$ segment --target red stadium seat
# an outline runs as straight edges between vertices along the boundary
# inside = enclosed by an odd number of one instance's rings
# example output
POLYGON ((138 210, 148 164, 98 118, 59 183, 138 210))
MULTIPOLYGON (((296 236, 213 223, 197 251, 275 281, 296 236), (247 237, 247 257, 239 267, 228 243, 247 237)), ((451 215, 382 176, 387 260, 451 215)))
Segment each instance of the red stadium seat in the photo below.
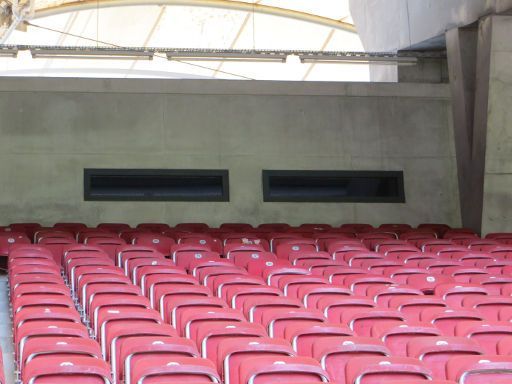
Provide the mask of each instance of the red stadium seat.
POLYGON ((348 296, 344 297, 340 296, 327 296, 319 300, 317 304, 317 309, 322 311, 325 317, 327 317, 330 321, 335 323, 341 321, 341 317, 344 312, 350 309, 355 309, 359 308, 367 310, 376 307, 376 303, 371 299, 365 296, 348 296))
POLYGON ((46 229, 41 229, 34 233, 34 243, 40 244, 39 243, 44 239, 68 239, 75 240, 75 237, 73 233, 68 231, 60 231, 53 228, 50 228, 46 229))
POLYGON ((203 232, 209 229, 209 228, 208 224, 204 223, 178 223, 174 228, 178 230, 192 232, 203 232))
POLYGON ((497 354, 497 345, 500 340, 505 337, 512 336, 512 324, 505 322, 481 321, 483 322, 462 322, 456 325, 455 330, 455 336, 464 337, 468 338, 476 342, 485 350, 486 354, 497 354))
POLYGON ((268 297, 276 297, 283 296, 283 293, 278 288, 270 287, 266 285, 252 285, 238 286, 229 286, 226 290, 225 299, 228 304, 233 308, 237 309, 242 310, 244 305, 245 301, 251 299, 262 299, 268 297))
POLYGON ((40 321, 32 323, 26 323, 19 327, 14 343, 15 349, 15 353, 17 361, 25 361, 24 348, 27 342, 32 339, 37 340, 44 337, 70 337, 89 338, 89 334, 87 329, 84 325, 72 322, 60 321, 40 321))
POLYGON ((295 240, 290 240, 284 243, 282 243, 276 246, 275 254, 278 258, 288 260, 294 255, 302 254, 307 253, 313 253, 317 252, 315 241, 312 239, 297 239, 295 240))
MULTIPOLYGON (((305 239, 301 234, 297 233, 285 232, 287 233, 269 233, 266 237, 269 241, 270 251, 275 253, 278 245, 285 242, 290 241, 297 240, 299 244, 303 241, 307 244, 311 244, 310 239, 305 239)), ((314 245, 314 240, 313 243, 314 245)))
POLYGON ((30 239, 34 239, 34 233, 41 228, 42 228, 41 224, 37 223, 25 222, 27 223, 13 223, 9 225, 10 228, 12 232, 22 232, 26 234, 30 239))
POLYGON ((165 231, 170 229, 169 225, 165 223, 139 223, 136 228, 139 229, 157 233, 162 233, 165 231))
POLYGON ((347 383, 368 384, 377 384, 399 382, 408 383, 413 380, 431 380, 432 376, 432 372, 426 367, 419 360, 407 357, 360 357, 349 360, 346 366, 346 373, 347 383))
POLYGON ((344 254, 351 252, 369 252, 368 248, 358 240, 343 240, 341 241, 327 242, 327 252, 331 255, 334 260, 344 260, 344 254))
POLYGON ((453 246, 455 245, 451 240, 447 239, 424 239, 426 240, 421 240, 417 242, 418 249, 419 247, 422 252, 433 252, 434 247, 445 246, 453 246))
POLYGON ((235 339, 239 341, 250 339, 267 337, 267 334, 261 325, 247 322, 221 321, 214 321, 210 323, 206 323, 198 329, 195 339, 199 350, 203 358, 208 358, 214 362, 218 360, 218 356, 217 356, 219 344, 228 339, 235 339))
POLYGON ((213 308, 205 311, 204 309, 195 307, 183 309, 179 315, 177 327, 182 336, 196 340, 198 332, 201 328, 211 326, 218 322, 246 322, 246 319, 240 311, 228 308, 213 308))
POLYGON ((145 282, 145 290, 144 294, 150 299, 152 306, 158 309, 162 308, 164 297, 170 294, 179 293, 178 289, 186 285, 199 285, 199 282, 194 277, 187 275, 166 273, 168 274, 156 274, 147 278, 145 282))
POLYGON ((23 372, 22 379, 24 383, 37 384, 67 384, 71 382, 75 382, 83 384, 110 384, 112 381, 109 367, 103 360, 91 357, 75 356, 70 355, 63 357, 52 357, 52 356, 36 359, 26 364, 23 372))
POLYGON ((483 316, 488 320, 493 321, 499 321, 499 312, 504 308, 512 310, 512 297, 494 296, 475 296, 464 299, 462 304, 464 308, 471 309, 476 311, 483 316))
POLYGON ((337 337, 353 336, 353 332, 347 327, 338 324, 326 323, 312 323, 309 321, 303 322, 298 322, 288 325, 285 330, 284 337, 287 340, 291 343, 294 350, 301 356, 313 356, 313 344, 322 339, 330 339, 337 337))
POLYGON ((222 223, 219 228, 225 230, 236 232, 252 231, 253 227, 251 224, 245 223, 222 223))
POLYGON ((259 247, 263 251, 270 251, 270 246, 268 240, 264 238, 265 234, 261 233, 252 232, 246 233, 234 232, 236 233, 222 233, 217 236, 222 240, 224 247, 224 253, 227 254, 232 247, 241 246, 249 246, 259 247))
POLYGON ((408 251, 404 252, 396 252, 387 257, 396 257, 397 261, 401 262, 405 267, 412 268, 420 268, 420 263, 430 260, 430 261, 438 259, 438 256, 432 253, 426 252, 413 252, 408 251))
POLYGON ((131 245, 126 245, 118 248, 117 252, 117 256, 116 265, 124 269, 126 275, 128 274, 130 261, 133 260, 145 258, 153 258, 157 257, 163 259, 165 258, 164 255, 158 252, 150 247, 146 247, 131 245))
POLYGON ((385 286, 376 286, 368 288, 367 291, 366 296, 373 299, 375 303, 379 306, 384 307, 389 307, 390 300, 396 297, 403 297, 420 296, 424 294, 421 291, 413 288, 406 285, 389 285, 385 286))
POLYGON ((335 297, 339 297, 352 296, 352 293, 349 289, 330 284, 325 284, 322 282, 318 284, 305 284, 298 287, 296 297, 301 300, 306 308, 318 309, 318 302, 323 298, 328 297, 332 298, 335 297))
POLYGON ((217 252, 212 252, 209 247, 203 245, 189 244, 177 244, 171 248, 172 254, 172 260, 176 265, 189 270, 191 264, 195 261, 201 261, 218 260, 220 257, 217 252))
POLYGON ((447 379, 446 368, 446 364, 452 357, 459 356, 463 356, 484 355, 484 350, 478 344, 473 341, 463 337, 422 337, 411 339, 407 346, 407 352, 408 356, 421 360, 423 364, 431 370, 435 379, 447 379))
POLYGON ((426 295, 416 295, 412 296, 400 296, 390 299, 388 307, 400 311, 408 320, 412 321, 416 321, 420 320, 420 315, 421 311, 427 308, 448 308, 447 304, 440 298, 426 295))
POLYGON ((148 247, 153 248, 165 256, 170 256, 172 253, 172 248, 176 243, 173 239, 169 237, 162 234, 156 233, 141 233, 137 234, 133 237, 132 244, 139 246, 148 247))
POLYGON ((420 313, 420 321, 432 324, 439 328, 445 336, 455 336, 455 328, 459 323, 480 322, 484 320, 484 317, 477 312, 471 310, 459 309, 438 308, 429 308, 423 309, 420 313))
POLYGON ((327 374, 316 361, 310 358, 281 356, 277 357, 257 357, 249 359, 245 359, 240 365, 240 383, 259 384, 267 384, 281 382, 310 383, 324 383, 329 382, 329 378, 327 374))
POLYGON ((91 339, 76 337, 38 337, 40 338, 29 339, 24 346, 25 354, 23 361, 19 362, 21 371, 23 371, 23 367, 32 360, 43 359, 52 356, 57 356, 61 357, 64 355, 83 356, 87 356, 95 358, 102 359, 100 348, 97 342, 91 339))
POLYGON ((247 269, 248 264, 252 261, 256 260, 264 263, 269 262, 274 262, 278 259, 273 253, 262 251, 248 251, 235 250, 229 252, 227 258, 233 260, 234 264, 242 267, 247 269))
POLYGON ((368 288, 376 286, 387 286, 395 284, 395 283, 392 279, 382 276, 370 274, 363 275, 359 275, 349 276, 344 279, 343 285, 350 289, 356 295, 366 295, 368 288))
POLYGON ((40 244, 48 249, 52 254, 54 259, 57 264, 62 264, 63 259, 63 255, 64 249, 75 244, 77 244, 75 240, 70 238, 42 238, 39 243, 40 244))
POLYGON ((77 242, 81 243, 85 243, 93 239, 116 239, 120 237, 115 233, 113 233, 109 231, 90 228, 86 228, 88 229, 81 230, 77 235, 77 242))
POLYGON ((507 276, 485 275, 477 275, 470 278, 470 284, 480 285, 486 289, 491 295, 500 295, 502 292, 502 288, 512 284, 512 277, 507 276))
POLYGON ((484 356, 458 356, 450 359, 447 364, 447 373, 448 379, 464 384, 504 384, 512 382, 512 357, 506 356, 482 355, 484 356))
POLYGON ((407 351, 407 347, 409 342, 427 337, 433 337, 441 335, 440 331, 432 325, 415 322, 403 323, 390 322, 388 323, 379 323, 374 325, 371 330, 371 336, 383 341, 395 357, 396 356, 408 356, 407 351))
POLYGON ((334 337, 316 340, 313 344, 313 357, 321 363, 322 368, 327 371, 332 381, 341 384, 351 384, 346 381, 345 370, 347 362, 356 357, 386 357, 391 355, 391 351, 378 339, 366 337, 334 337))
POLYGON ((285 295, 294 298, 298 298, 298 290, 305 287, 315 285, 328 285, 328 281, 322 277, 310 275, 291 275, 287 276, 283 276, 279 279, 277 283, 277 287, 283 291, 285 295))
POLYGON ((7 256, 11 248, 16 244, 30 244, 31 242, 29 238, 25 233, 20 232, 16 232, 0 232, 0 256, 7 256))
POLYGON ((142 336, 124 339, 120 344, 119 349, 119 359, 118 380, 124 380, 125 383, 130 383, 132 369, 139 364, 139 360, 143 358, 162 357, 166 357, 170 358, 177 357, 199 357, 199 353, 194 342, 190 340, 182 338, 165 336, 142 336))
POLYGON ((258 357, 284 357, 295 356, 295 352, 291 348, 290 344, 284 340, 267 338, 259 337, 261 338, 235 339, 226 339, 219 343, 217 354, 217 361, 218 371, 222 373, 223 382, 226 384, 240 384, 239 372, 241 363, 246 360, 258 357))
POLYGON ((447 305, 456 308, 462 307, 463 300, 469 297, 490 295, 486 289, 481 286, 477 285, 465 284, 448 284, 442 284, 438 285, 435 289, 434 294, 445 301, 447 305))
POLYGON ((419 274, 421 273, 416 273, 408 276, 406 281, 407 285, 422 291, 426 294, 434 294, 435 290, 439 285, 452 283, 454 282, 452 278, 448 276, 440 275, 435 275, 428 273, 419 274))
POLYGON ((204 285, 208 285, 210 280, 217 276, 228 275, 248 275, 247 271, 244 268, 236 266, 230 262, 220 261, 206 261, 193 266, 192 275, 197 278, 200 283, 204 285))
POLYGON ((488 272, 483 269, 474 267, 458 266, 453 267, 449 267, 444 269, 443 273, 447 275, 452 277, 456 283, 461 283, 466 284, 470 283, 471 278, 477 276, 489 276, 488 272))
POLYGON ((82 230, 87 228, 87 225, 83 223, 63 222, 58 222, 53 225, 53 228, 60 230, 73 232, 75 235, 82 230))
POLYGON ((418 229, 425 230, 430 230, 436 232, 438 235, 438 237, 443 235, 446 231, 450 230, 450 226, 446 225, 447 224, 429 223, 423 223, 418 225, 418 229))
POLYGON ((218 239, 211 236, 207 234, 184 234, 179 237, 177 243, 180 244, 196 245, 203 246, 207 247, 210 251, 216 252, 220 254, 223 253, 223 246, 222 242, 218 239))
POLYGON ((297 323, 304 324, 308 323, 313 324, 325 323, 327 321, 321 313, 317 311, 302 309, 278 308, 274 309, 268 309, 261 314, 261 323, 266 329, 270 337, 276 337, 283 338, 287 327, 297 323))
POLYGON ((296 299, 289 298, 284 296, 269 296, 261 297, 255 296, 257 297, 249 297, 244 300, 242 304, 242 310, 244 314, 249 321, 261 323, 261 316, 267 311, 271 309, 304 309, 303 305, 296 299))
POLYGON ((109 362, 112 368, 113 375, 116 380, 121 376, 121 367, 124 361, 122 359, 121 354, 121 350, 123 343, 132 339, 138 339, 142 337, 151 337, 155 338, 170 337, 177 338, 177 334, 175 329, 167 325, 146 322, 142 321, 140 322, 130 320, 126 321, 118 321, 113 323, 110 327, 106 339, 104 343, 106 347, 104 351, 104 358, 109 362))
POLYGON ((350 309, 346 310, 341 313, 341 323, 348 326, 357 336, 367 337, 371 337, 371 328, 377 324, 385 322, 386 323, 401 323, 405 321, 405 317, 400 312, 388 309, 374 308, 370 311, 365 308, 358 308, 356 309, 350 309))
POLYGON ((135 273, 135 284, 141 287, 141 289, 146 296, 148 293, 148 281, 153 278, 157 278, 163 275, 186 275, 186 271, 180 267, 174 266, 170 260, 166 259, 164 260, 159 260, 156 262, 149 265, 137 266, 135 273))
POLYGON ((36 307, 26 308, 16 313, 13 320, 13 334, 15 339, 17 331, 24 324, 32 323, 43 321, 45 322, 50 321, 73 322, 74 323, 80 324, 81 320, 78 312, 74 309, 63 307, 42 306, 40 307, 36 307))
POLYGON ((333 266, 325 268, 323 272, 323 276, 327 278, 329 282, 340 285, 343 285, 346 278, 350 276, 359 275, 365 275, 369 272, 359 268, 353 268, 346 266, 333 266))
POLYGON ((428 273, 426 269, 406 266, 405 265, 400 267, 390 268, 387 270, 385 276, 393 279, 398 284, 407 284, 407 279, 410 275, 421 274, 426 274, 428 273))
POLYGON ((103 230, 109 231, 114 233, 118 233, 122 231, 127 229, 131 229, 130 225, 125 223, 99 223, 96 228, 103 230))
POLYGON ((208 359, 185 357, 150 356, 152 357, 142 357, 132 369, 130 373, 130 379, 125 381, 126 384, 137 384, 142 383, 147 384, 170 383, 168 384, 179 383, 220 383, 220 379, 213 363, 208 359))
POLYGON ((192 307, 195 308, 199 308, 205 311, 213 309, 224 308, 228 308, 227 304, 224 301, 214 297, 193 294, 191 295, 187 295, 171 296, 167 304, 164 300, 160 307, 160 311, 165 322, 171 324, 177 329, 181 329, 179 322, 181 313, 184 309, 192 307))
POLYGON ((374 260, 380 260, 385 258, 385 256, 381 254, 376 252, 364 251, 363 252, 359 251, 350 251, 352 252, 347 252, 343 254, 343 260, 350 266, 356 268, 360 268, 360 266, 363 261, 374 260))
POLYGON ((340 226, 340 228, 348 230, 353 231, 356 233, 361 233, 373 231, 375 229, 372 225, 368 224, 358 223, 345 223, 340 226))

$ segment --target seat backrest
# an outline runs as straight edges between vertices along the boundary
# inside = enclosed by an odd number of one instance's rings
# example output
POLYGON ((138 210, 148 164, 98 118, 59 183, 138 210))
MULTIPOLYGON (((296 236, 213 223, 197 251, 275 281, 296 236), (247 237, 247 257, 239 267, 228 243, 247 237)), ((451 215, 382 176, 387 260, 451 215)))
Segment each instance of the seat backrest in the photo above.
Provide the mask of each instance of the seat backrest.
POLYGON ((439 378, 446 379, 446 365, 450 358, 457 356, 463 356, 480 355, 484 354, 484 350, 475 342, 469 339, 462 337, 448 337, 442 336, 440 337, 422 337, 411 339, 407 346, 407 352, 408 356, 421 360, 423 364, 432 370, 434 377, 439 378))
POLYGON ((262 384, 273 383, 281 381, 285 382, 304 383, 320 383, 329 381, 328 375, 314 359, 302 357, 286 357, 288 356, 273 357, 264 356, 244 360, 240 366, 240 383, 262 384))
POLYGON ((217 367, 222 376, 223 380, 225 384, 241 384, 239 376, 240 366, 242 362, 248 359, 253 359, 257 357, 283 357, 296 355, 287 341, 280 339, 276 339, 265 337, 257 337, 259 338, 236 339, 225 339, 219 343, 217 353, 217 367))
POLYGON ((485 355, 481 356, 460 356, 454 357, 447 362, 447 375, 449 379, 464 384, 504 384, 512 382, 512 357, 508 356, 485 355))
POLYGON ((347 362, 354 357, 385 357, 391 355, 391 351, 387 348, 383 342, 375 338, 365 337, 336 337, 320 339, 314 342, 312 348, 313 357, 321 363, 322 368, 326 370, 334 382, 341 384, 353 384, 346 381, 345 370, 347 362))
POLYGON ((348 362, 346 368, 347 383, 369 384, 392 383, 394 379, 397 382, 408 382, 411 380, 417 380, 421 379, 428 380, 432 379, 432 373, 427 367, 423 366, 419 360, 407 357, 391 357, 387 358, 379 357, 357 357, 348 362))

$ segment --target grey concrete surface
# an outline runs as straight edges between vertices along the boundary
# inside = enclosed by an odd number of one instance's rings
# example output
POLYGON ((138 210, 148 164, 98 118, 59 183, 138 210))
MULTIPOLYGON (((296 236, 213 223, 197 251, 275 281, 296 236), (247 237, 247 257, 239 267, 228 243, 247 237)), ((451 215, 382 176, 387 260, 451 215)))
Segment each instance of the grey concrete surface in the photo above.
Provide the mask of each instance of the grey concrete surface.
POLYGON ((501 13, 512 9, 512 0, 350 0, 351 13, 366 51, 393 51, 413 47, 417 49, 430 49, 444 46, 444 33, 448 30, 473 23, 483 16, 493 13, 501 13))
POLYGON ((484 21, 479 27, 469 28, 458 28, 450 30, 446 34, 454 124, 454 132, 457 157, 459 188, 461 207, 461 217, 463 226, 468 227, 480 233, 482 224, 483 198, 483 186, 485 162, 485 142, 487 119, 487 108, 488 76, 484 76, 484 73, 489 73, 489 60, 484 59, 489 56, 490 47, 486 31, 487 26, 484 21))
POLYGON ((424 59, 419 59, 417 65, 408 65, 398 66, 397 77, 398 82, 405 83, 449 83, 448 67, 446 58, 433 58, 429 59, 423 58, 424 59))
POLYGON ((489 31, 491 38, 490 61, 490 71, 488 79, 489 90, 488 95, 486 153, 484 192, 483 220, 482 224, 484 232, 507 231, 512 231, 512 108, 512 38, 512 16, 491 16, 488 21, 490 25, 489 31))
POLYGON ((92 224, 103 221, 123 221, 135 224, 142 221, 163 221, 171 224, 184 221, 206 221, 213 225, 228 221, 246 221, 254 224, 271 221, 339 223, 357 221, 377 224, 383 222, 443 222, 460 226, 457 178, 449 90, 446 84, 405 84, 256 82, 192 80, 134 80, 2 78, 0 82, 0 198, 0 223, 29 220, 50 224, 56 221, 77 220, 92 224), (83 202, 83 168, 101 168, 225 168, 230 170, 231 201, 227 203, 148 202, 83 202), (261 169, 404 170, 407 203, 403 204, 382 204, 262 203, 261 169))
POLYGON ((3 355, 4 372, 6 377, 6 384, 14 384, 14 368, 12 332, 12 326, 10 317, 10 313, 8 297, 7 276, 5 275, 0 275, 0 347, 3 355))

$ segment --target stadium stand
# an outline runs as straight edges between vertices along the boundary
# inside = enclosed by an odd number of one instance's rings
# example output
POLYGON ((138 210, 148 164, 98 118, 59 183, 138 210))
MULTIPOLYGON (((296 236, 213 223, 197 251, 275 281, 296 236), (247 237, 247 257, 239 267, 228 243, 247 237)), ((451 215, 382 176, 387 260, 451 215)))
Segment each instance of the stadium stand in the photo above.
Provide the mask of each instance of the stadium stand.
MULTIPOLYGON (((248 244, 203 234, 210 229, 201 224, 169 226, 156 223, 143 224, 134 229, 124 224, 106 223, 92 229, 76 224, 47 229, 32 223, 17 223, 1 237, 7 263, 17 377, 23 384, 76 383, 92 384, 207 383, 245 384, 334 382, 339 384, 444 383, 506 383, 512 376, 512 283, 509 267, 489 268, 488 260, 507 261, 508 253, 491 255, 489 251, 472 251, 475 241, 456 244, 455 239, 477 238, 464 230, 447 229, 441 242, 434 242, 419 229, 391 224, 371 229, 367 226, 352 226, 355 235, 345 253, 346 244, 331 227, 317 224, 297 227, 313 231, 313 236, 297 235, 293 227, 281 228, 284 232, 266 232, 262 241, 248 244), (70 239, 74 242, 63 246, 61 255, 42 241, 50 238, 70 239), (398 245, 409 257, 392 252, 398 245), (132 245, 120 238, 130 232, 132 245), (402 244, 389 244, 390 239, 399 237, 402 244), (268 244, 276 253, 270 252, 261 244, 268 244)), ((245 234, 261 230, 235 223, 221 228, 245 234)), ((511 239, 505 233, 491 237, 501 248, 500 241, 511 239)), ((5 382, 0 369, 0 384, 5 382)))

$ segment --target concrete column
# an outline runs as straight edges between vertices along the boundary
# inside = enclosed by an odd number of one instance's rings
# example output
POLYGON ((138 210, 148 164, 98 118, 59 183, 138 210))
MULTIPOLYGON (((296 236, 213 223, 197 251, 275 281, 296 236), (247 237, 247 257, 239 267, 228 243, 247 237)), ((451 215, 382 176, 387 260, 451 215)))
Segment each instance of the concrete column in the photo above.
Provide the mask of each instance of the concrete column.
POLYGON ((451 30, 446 33, 450 82, 456 146, 462 224, 484 234, 495 231, 512 231, 512 64, 512 16, 492 15, 480 20, 477 28, 451 30))
POLYGON ((488 102, 486 118, 486 135, 485 168, 483 198, 483 209, 482 232, 486 233, 498 231, 512 231, 512 16, 499 15, 486 18, 484 33, 488 35, 489 47, 488 65, 489 69, 488 84, 488 102))
POLYGON ((484 159, 480 155, 475 158, 472 154, 485 151, 485 143, 474 139, 476 84, 477 60, 478 54, 482 55, 484 48, 478 38, 478 28, 456 28, 446 32, 446 38, 453 117, 454 121, 454 133, 457 161, 461 217, 462 225, 480 233, 482 216, 484 159))

